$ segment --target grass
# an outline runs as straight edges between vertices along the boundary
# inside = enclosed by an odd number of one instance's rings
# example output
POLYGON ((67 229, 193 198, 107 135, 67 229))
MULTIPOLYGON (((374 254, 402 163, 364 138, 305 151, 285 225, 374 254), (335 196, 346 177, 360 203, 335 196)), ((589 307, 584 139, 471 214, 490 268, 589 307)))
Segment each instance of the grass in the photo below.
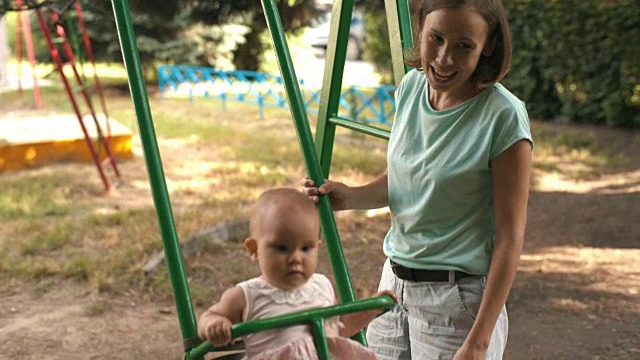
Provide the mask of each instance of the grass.
MULTIPOLYGON (((125 206, 106 206, 110 199, 102 196, 99 182, 92 165, 82 165, 79 170, 66 165, 53 165, 44 169, 0 175, 0 283, 9 288, 27 285, 36 293, 46 292, 60 282, 71 281, 84 284, 93 291, 110 294, 123 294, 133 289, 144 296, 170 299, 171 288, 165 265, 151 275, 144 274, 141 268, 151 256, 161 250, 161 239, 154 209, 151 205, 125 206)), ((150 105, 158 138, 185 144, 174 149, 161 148, 164 157, 172 151, 190 150, 177 156, 185 168, 169 177, 177 185, 171 192, 174 216, 179 238, 184 239, 196 232, 224 221, 246 217, 253 201, 262 190, 276 186, 296 186, 304 171, 298 143, 288 112, 281 109, 266 109, 266 119, 260 119, 257 107, 231 103, 225 112, 216 100, 200 100, 193 104, 182 99, 159 99, 150 88, 150 105), (191 184, 191 177, 202 170, 206 185, 191 184), (195 159, 199 149, 206 149, 206 155, 195 159)), ((629 162, 629 157, 618 154, 588 131, 535 121, 532 127, 536 144, 534 168, 540 173, 557 172, 571 179, 589 179, 629 162)), ((256 268, 238 243, 210 245, 186 261, 192 296, 196 304, 208 303, 220 290, 256 274, 256 268)), ((385 170, 385 141, 350 134, 345 130, 339 130, 333 158, 332 176, 350 182, 364 182, 385 170)), ((110 115, 136 131, 135 113, 128 93, 123 93, 120 85, 106 90, 110 115)), ((71 112, 66 96, 61 89, 47 87, 41 90, 47 111, 71 112)), ((20 97, 16 92, 1 93, 0 113, 19 110, 29 111, 31 103, 27 96, 20 97)), ((87 314, 98 315, 106 310, 105 304, 97 303, 87 308, 87 314)), ((349 225, 355 228, 371 220, 363 216, 355 216, 349 225)), ((129 173, 144 173, 143 165, 124 165, 129 173)), ((355 248, 367 246, 366 242, 359 242, 355 248)), ((119 84, 121 80, 110 79, 110 84, 119 84)))
POLYGON ((50 216, 60 216, 69 213, 71 204, 67 196, 67 189, 63 185, 70 183, 71 174, 65 173, 52 173, 39 176, 33 176, 17 177, 0 182, 0 218, 36 218, 50 216))
MULTIPOLYGON (((150 296, 170 299, 171 289, 165 265, 152 275, 145 275, 140 269, 162 246, 154 209, 150 206, 122 209, 105 213, 98 211, 100 193, 92 190, 80 191, 83 179, 96 177, 90 165, 84 166, 83 175, 73 177, 72 170, 64 165, 55 165, 42 170, 0 175, 0 280, 8 287, 30 283, 35 292, 45 292, 52 288, 51 282, 72 281, 82 283, 95 291, 114 294, 123 293, 132 288, 150 296)), ((151 88, 150 105, 158 138, 179 141, 215 152, 205 176, 216 179, 215 191, 208 193, 194 193, 194 189, 182 188, 172 191, 174 218, 180 239, 185 239, 194 232, 227 220, 246 217, 251 202, 263 189, 276 186, 295 186, 303 173, 302 160, 294 130, 287 112, 280 109, 266 109, 266 119, 260 120, 257 108, 231 103, 225 113, 216 101, 201 101, 194 105, 185 99, 158 99, 151 88), (197 197, 186 206, 182 204, 182 197, 197 197)), ((188 261, 192 297, 197 304, 210 299, 213 293, 255 273, 256 268, 246 256, 241 246, 232 245, 205 249, 207 253, 216 252, 227 258, 241 259, 230 263, 211 260, 209 255, 199 255, 188 261), (219 280, 212 285, 211 278, 219 280)), ((354 160, 336 169, 354 169, 361 167, 381 171, 385 152, 379 148, 371 155, 365 150, 373 148, 360 142, 341 146, 338 157, 354 160)), ((110 115, 136 131, 135 114, 128 94, 107 89, 110 115)), ((70 108, 64 92, 59 89, 43 88, 42 95, 48 111, 69 112, 70 108)), ((30 110, 29 97, 10 92, 2 94, 1 111, 30 110)), ((191 165, 185 165, 187 177, 191 165)))
POLYGON ((532 127, 532 134, 535 144, 534 155, 535 159, 534 166, 542 171, 560 174, 565 178, 576 181, 593 180, 605 173, 616 170, 629 164, 631 157, 624 154, 624 149, 620 149, 615 143, 605 143, 595 135, 597 131, 608 130, 585 127, 575 127, 539 122, 533 122, 532 127))
POLYGON ((84 312, 87 317, 96 317, 101 315, 108 311, 110 309, 110 305, 109 302, 103 299, 99 299, 86 306, 84 312))

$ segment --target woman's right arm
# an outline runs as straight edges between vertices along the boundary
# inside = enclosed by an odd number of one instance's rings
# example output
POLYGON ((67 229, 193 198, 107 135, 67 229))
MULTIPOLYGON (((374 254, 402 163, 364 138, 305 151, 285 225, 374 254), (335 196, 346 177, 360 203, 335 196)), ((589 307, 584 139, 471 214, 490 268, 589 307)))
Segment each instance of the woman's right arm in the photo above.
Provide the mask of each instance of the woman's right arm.
POLYGON ((339 182, 335 182, 328 180, 318 188, 311 179, 307 178, 302 180, 303 193, 310 197, 316 203, 319 195, 328 194, 331 200, 333 211, 356 209, 374 209, 388 206, 388 183, 387 170, 385 169, 384 173, 379 176, 371 182, 363 186, 351 187, 339 182))

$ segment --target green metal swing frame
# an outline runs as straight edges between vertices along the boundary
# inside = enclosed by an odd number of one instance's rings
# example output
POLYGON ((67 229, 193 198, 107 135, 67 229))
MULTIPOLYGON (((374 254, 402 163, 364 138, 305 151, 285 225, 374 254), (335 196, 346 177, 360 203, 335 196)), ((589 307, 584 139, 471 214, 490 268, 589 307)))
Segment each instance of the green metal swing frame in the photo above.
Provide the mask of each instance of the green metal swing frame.
MULTIPOLYGON (((353 0, 338 0, 334 1, 316 133, 315 147, 279 13, 276 0, 261 0, 266 19, 272 38, 299 142, 309 177, 317 184, 322 184, 329 175, 336 127, 340 126, 383 139, 388 139, 389 131, 353 121, 338 115, 339 101, 345 62, 350 22, 354 5, 353 0)), ((225 348, 214 349, 210 343, 204 342, 198 337, 196 317, 188 286, 187 276, 181 252, 154 127, 127 0, 112 0, 113 8, 125 66, 127 71, 130 90, 137 118, 146 165, 159 224, 185 350, 185 359, 201 360, 208 352, 225 348)), ((233 325, 231 334, 235 338, 258 331, 300 324, 310 324, 320 360, 329 360, 329 354, 324 327, 324 318, 377 308, 389 309, 395 305, 391 297, 385 296, 356 301, 329 198, 322 195, 319 202, 321 225, 335 279, 340 305, 293 313, 271 318, 250 321, 233 325)), ((398 83, 408 69, 404 64, 402 51, 412 45, 408 0, 385 0, 385 7, 389 29, 394 77, 398 83)), ((364 335, 362 331, 353 338, 366 346, 364 335)))

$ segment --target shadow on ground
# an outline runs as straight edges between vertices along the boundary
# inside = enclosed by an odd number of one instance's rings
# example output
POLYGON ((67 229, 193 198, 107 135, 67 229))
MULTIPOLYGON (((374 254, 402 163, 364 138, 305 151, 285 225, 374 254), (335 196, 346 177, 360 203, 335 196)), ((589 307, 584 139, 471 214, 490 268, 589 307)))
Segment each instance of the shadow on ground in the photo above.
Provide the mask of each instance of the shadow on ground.
POLYGON ((511 322, 507 359, 637 359, 640 355, 640 336, 637 331, 640 325, 640 306, 637 301, 640 288, 640 271, 635 264, 640 252, 640 193, 600 194, 596 192, 581 194, 558 192, 547 193, 533 192, 530 199, 528 231, 518 274, 508 304, 511 322))

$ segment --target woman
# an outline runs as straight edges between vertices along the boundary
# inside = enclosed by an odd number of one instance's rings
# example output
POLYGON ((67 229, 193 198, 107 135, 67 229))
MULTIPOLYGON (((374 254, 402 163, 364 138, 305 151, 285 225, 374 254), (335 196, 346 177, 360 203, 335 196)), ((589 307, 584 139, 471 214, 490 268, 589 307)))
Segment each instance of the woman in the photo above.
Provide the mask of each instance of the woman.
POLYGON ((511 57, 511 37, 505 10, 499 0, 466 0, 450 1, 427 0, 417 2, 412 10, 416 46, 408 64, 417 68, 406 74, 396 93, 397 109, 387 151, 387 171, 369 184, 353 187, 330 180, 318 188, 310 179, 303 179, 304 193, 317 201, 320 194, 329 194, 334 210, 379 208, 389 206, 391 213, 391 227, 384 241, 384 252, 388 259, 383 268, 379 289, 391 289, 398 294, 401 306, 379 317, 370 324, 367 333, 368 345, 383 359, 501 359, 506 343, 508 323, 505 305, 516 271, 524 238, 533 146, 526 110, 522 102, 499 83, 509 68, 511 57))

